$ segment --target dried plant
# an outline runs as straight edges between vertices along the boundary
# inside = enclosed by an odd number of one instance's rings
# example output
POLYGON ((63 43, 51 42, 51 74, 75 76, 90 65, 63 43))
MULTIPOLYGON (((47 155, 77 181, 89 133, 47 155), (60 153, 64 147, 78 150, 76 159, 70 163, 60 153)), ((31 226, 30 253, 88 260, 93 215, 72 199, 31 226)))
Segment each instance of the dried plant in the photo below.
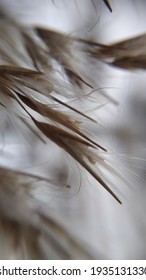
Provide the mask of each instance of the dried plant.
POLYGON ((86 41, 86 42, 88 46, 88 50, 89 54, 93 56, 95 58, 100 59, 105 62, 111 65, 121 68, 129 70, 144 69, 146 68, 145 43, 146 38, 146 34, 142 34, 142 35, 131 38, 121 42, 109 45, 101 45, 91 41, 86 41))
MULTIPOLYGON (((0 54, 1 58, 0 67, 0 85, 1 95, 0 106, 5 114, 9 113, 19 125, 19 129, 23 134, 22 127, 26 126, 29 132, 33 134, 38 140, 44 144, 51 140, 67 153, 93 176, 100 185, 104 188, 120 203, 122 202, 111 189, 115 176, 122 177, 111 163, 107 160, 108 150, 95 140, 84 130, 83 125, 84 121, 88 121, 89 124, 97 124, 95 119, 77 106, 70 105, 71 101, 80 99, 84 100, 89 99, 96 88, 89 76, 84 73, 82 65, 86 59, 93 59, 115 66, 122 68, 130 69, 145 68, 145 49, 144 47, 145 35, 124 41, 117 44, 107 45, 103 45, 87 39, 78 38, 40 27, 26 26, 16 21, 9 15, 1 9, 0 16, 0 54), (112 175, 112 179, 105 176, 106 170, 112 175)), ((25 173, 24 170, 13 170, 7 167, 0 166, 0 178, 1 182, 0 191, 0 223, 2 243, 5 239, 3 252, 0 258, 34 258, 83 259, 92 257, 79 242, 74 239, 69 232, 64 229, 51 213, 45 211, 41 204, 41 200, 35 197, 35 192, 36 184, 41 189, 44 182, 51 186, 53 185, 52 181, 48 179, 30 174, 25 173), (5 245, 9 239, 9 246, 5 245), (48 249, 44 250, 45 245, 48 249)), ((111 11, 111 7, 108 1, 103 1, 111 11)), ((110 102, 110 97, 104 94, 103 98, 110 102)))

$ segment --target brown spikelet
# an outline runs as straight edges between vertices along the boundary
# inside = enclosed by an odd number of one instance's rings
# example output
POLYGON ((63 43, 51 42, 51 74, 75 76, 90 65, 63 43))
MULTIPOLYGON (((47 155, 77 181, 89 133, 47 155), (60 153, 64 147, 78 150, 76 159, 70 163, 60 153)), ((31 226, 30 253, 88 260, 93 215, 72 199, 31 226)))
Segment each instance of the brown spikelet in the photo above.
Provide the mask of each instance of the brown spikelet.
MULTIPOLYGON (((77 76, 83 83, 87 84, 80 75, 78 69, 71 65, 74 58, 74 49, 79 50, 76 44, 79 40, 72 38, 69 36, 53 31, 40 28, 28 29, 11 20, 11 27, 14 33, 22 39, 24 51, 24 54, 20 54, 20 50, 14 48, 13 44, 11 42, 11 49, 14 54, 13 59, 9 58, 10 61, 14 60, 11 64, 6 61, 0 67, 0 86, 4 97, 7 93, 9 107, 6 102, 1 102, 6 109, 13 107, 12 106, 14 100, 18 105, 26 114, 29 119, 36 127, 39 131, 35 131, 35 130, 31 124, 17 112, 17 117, 21 120, 43 141, 43 136, 44 135, 56 144, 62 148, 84 167, 94 178, 120 202, 116 195, 113 193, 98 173, 92 171, 88 164, 88 161, 93 164, 98 163, 98 150, 102 150, 103 152, 107 152, 106 148, 91 139, 82 131, 80 123, 83 122, 78 120, 79 115, 91 121, 93 120, 88 116, 64 102, 55 97, 53 93, 58 91, 60 83, 56 88, 58 81, 55 76, 55 71, 53 63, 54 59, 62 66, 66 74, 72 83, 72 75, 75 83, 77 76), (22 58, 22 62, 26 60, 31 65, 27 68, 21 65, 21 61, 17 61, 16 53, 22 58), (53 107, 55 104, 60 104, 67 109, 65 113, 53 107), (42 121, 37 120, 30 109, 45 119, 42 121), (42 45, 38 43, 35 36, 39 36, 42 41, 43 39, 42 45), (43 104, 42 99, 43 96, 47 97, 47 102, 43 104), (94 149, 96 156, 94 154, 90 149, 90 148, 94 149), (74 113, 74 116, 70 116, 70 113, 74 113), (43 135, 39 134, 40 130, 43 135)), ((1 27, 2 41, 7 40, 4 36, 5 24, 4 27, 4 31, 1 27)), ((80 40, 80 44, 85 44, 85 42, 80 40)), ((2 53, 6 51, 2 46, 2 53)), ((9 20, 5 22, 9 26, 9 20)), ((89 42, 86 42, 86 45, 90 46, 89 42)), ((100 45, 100 52, 102 52, 102 48, 100 45)), ((93 52, 94 50, 94 45, 92 44, 93 52)), ((62 95, 65 93, 61 90, 62 95)), ((77 60, 74 65, 77 65, 77 60)))
POLYGON ((145 69, 146 67, 146 51, 145 46, 146 38, 146 34, 144 34, 139 36, 122 41, 118 43, 116 43, 109 45, 103 45, 98 43, 94 41, 86 40, 82 39, 78 39, 79 41, 84 42, 87 47, 85 47, 85 51, 95 58, 102 61, 114 66, 115 66, 129 70, 141 69, 145 69))
MULTIPOLYGON (((41 27, 26 26, 18 22, 1 12, 0 25, 0 35, 1 39, 0 50, 1 61, 0 62, 0 88, 1 94, 0 101, 0 105, 9 117, 19 123, 18 129, 23 136, 23 124, 30 134, 44 145, 50 141, 62 149, 83 168, 108 192, 121 204, 121 201, 112 189, 112 181, 114 183, 115 176, 122 177, 107 160, 108 150, 101 144, 96 141, 90 132, 90 125, 95 125, 95 131, 97 127, 97 121, 92 118, 85 103, 86 98, 92 97, 92 92, 97 90, 97 88, 90 79, 90 75, 86 75, 82 69, 82 64, 85 58, 90 59, 94 57, 97 60, 122 68, 130 69, 145 68, 145 48, 140 47, 145 41, 145 35, 118 43, 107 46, 87 39, 78 38, 52 30, 41 27), (110 172, 111 178, 109 179, 104 175, 104 171, 110 172), (89 131, 84 126, 84 122, 89 124, 89 131), (71 104, 76 101, 77 106, 71 104)), ((56 184, 50 179, 35 175, 31 175, 19 170, 12 170, 8 168, 0 167, 0 229, 2 233, 2 243, 9 239, 10 246, 5 245, 7 249, 4 258, 23 258, 41 259, 45 258, 64 259, 86 259, 93 258, 73 235, 61 225, 57 218, 47 209, 48 205, 42 206, 41 199, 35 195, 36 186, 39 182, 39 192, 44 184, 44 183, 51 188, 56 184), (47 248, 46 252, 41 247, 47 248)), ((100 94, 100 98, 107 101, 111 100, 106 93, 100 94)), ((111 12, 112 10, 109 1, 103 1, 111 12)), ((97 97, 98 102, 98 92, 97 97)))
POLYGON ((72 38, 68 36, 54 31, 41 28, 36 28, 37 33, 45 43, 47 45, 49 53, 57 62, 63 66, 64 70, 71 82, 76 83, 79 87, 83 84, 81 83, 85 84, 90 87, 93 88, 81 75, 72 65, 71 61, 73 60, 74 55, 72 50, 74 46, 74 42, 72 38))
POLYGON ((6 248, 5 251, 0 253, 0 259, 8 258, 33 259, 55 258, 64 259, 88 259, 93 257, 76 241, 74 239, 69 232, 64 229, 55 219, 50 217, 48 212, 44 214, 40 202, 34 197, 35 185, 37 181, 41 184, 44 179, 21 172, 11 170, 7 168, 0 168, 0 179, 1 183, 0 190, 0 197, 1 201, 0 208, 0 216, 1 242, 10 241, 9 249, 5 243, 6 248), (48 248, 48 255, 44 255, 41 245, 42 238, 48 248))

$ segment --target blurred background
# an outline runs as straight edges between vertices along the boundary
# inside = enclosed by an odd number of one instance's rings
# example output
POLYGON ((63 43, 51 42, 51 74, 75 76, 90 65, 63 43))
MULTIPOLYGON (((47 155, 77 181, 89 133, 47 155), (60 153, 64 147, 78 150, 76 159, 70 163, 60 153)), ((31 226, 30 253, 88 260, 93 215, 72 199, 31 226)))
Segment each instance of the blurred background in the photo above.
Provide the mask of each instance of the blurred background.
MULTIPOLYGON (((127 186, 121 184, 119 179, 115 182, 122 198, 123 205, 118 205, 116 201, 97 184, 94 179, 81 169, 61 150, 50 142, 46 154, 46 146, 40 146, 39 141, 32 139, 34 150, 27 140, 27 132, 25 137, 15 133, 15 129, 7 128, 7 134, 1 133, 1 164, 12 167, 21 165, 24 170, 54 177, 61 184, 59 188, 46 190, 49 194, 48 208, 58 217, 63 225, 75 236, 83 241, 86 247, 98 257, 105 259, 146 259, 146 220, 145 216, 146 206, 145 202, 146 196, 146 97, 145 93, 146 85, 146 75, 144 71, 131 72, 97 64, 92 68, 88 70, 101 91, 105 92, 110 96, 115 99, 118 104, 105 104, 105 106, 95 106, 93 114, 101 125, 92 129, 102 144, 120 157, 121 163, 119 170, 128 181, 127 186)), ((146 32, 146 22, 145 17, 146 1, 127 0, 109 0, 113 10, 111 14, 101 0, 96 1, 82 0, 37 0, 33 1, 23 0, 0 0, 0 4, 6 8, 18 20, 26 24, 39 25, 54 29, 72 35, 95 40, 101 43, 111 43, 129 38, 146 32)), ((45 190, 41 201, 46 199, 45 190)))

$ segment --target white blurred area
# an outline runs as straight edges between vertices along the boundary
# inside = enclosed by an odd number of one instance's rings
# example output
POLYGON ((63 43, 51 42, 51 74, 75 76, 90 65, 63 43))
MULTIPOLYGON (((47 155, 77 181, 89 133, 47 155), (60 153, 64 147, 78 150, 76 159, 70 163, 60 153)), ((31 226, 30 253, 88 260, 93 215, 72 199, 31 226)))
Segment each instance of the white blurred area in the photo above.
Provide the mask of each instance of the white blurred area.
MULTIPOLYGON (((129 170, 128 178, 130 182, 130 187, 126 186, 120 186, 120 192, 123 204, 119 206, 116 201, 97 184, 84 170, 82 176, 76 165, 73 165, 68 158, 63 156, 64 152, 57 148, 53 153, 53 144, 48 145, 48 154, 46 154, 46 148, 39 150, 39 145, 36 143, 37 154, 32 153, 33 159, 31 164, 27 163, 27 155, 22 152, 22 146, 12 137, 8 144, 8 159, 2 157, 12 168, 19 157, 19 146, 23 156, 19 161, 26 170, 34 173, 39 170, 45 173, 50 171, 52 175, 68 178, 68 172, 70 183, 75 186, 72 191, 62 187, 59 191, 54 192, 50 190, 48 206, 49 210, 55 212, 67 229, 84 242, 97 257, 108 259, 146 259, 146 221, 145 216, 146 206, 145 202, 146 198, 146 121, 146 97, 145 93, 146 83, 146 76, 143 71, 139 71, 132 73, 116 69, 108 68, 100 81, 97 81, 100 86, 106 90, 111 96, 116 98, 120 103, 117 107, 112 106, 108 112, 103 108, 99 109, 97 113, 98 120, 104 125, 105 129, 102 129, 99 137, 103 139, 103 143, 110 149, 121 156, 125 165, 128 159, 129 164, 125 170, 129 170), (61 162, 57 164, 57 170, 54 169, 59 158, 61 162), (79 177, 74 179, 74 172, 79 177), (11 159, 9 159, 9 153, 11 153, 11 159), (37 163, 37 155, 40 159, 37 163)), ((76 36, 91 38, 97 40, 101 43, 110 43, 140 34, 146 31, 146 23, 145 16, 146 2, 141 0, 139 1, 130 0, 126 1, 114 0, 109 0, 114 12, 110 13, 102 1, 76 0, 36 0, 32 1, 26 0, 0 0, 0 3, 9 10, 18 19, 27 24, 34 24, 41 25, 76 36)), ((3 147, 1 145, 1 151, 3 151, 6 141, 3 147)), ((30 148, 29 158, 31 151, 31 146, 30 148)))

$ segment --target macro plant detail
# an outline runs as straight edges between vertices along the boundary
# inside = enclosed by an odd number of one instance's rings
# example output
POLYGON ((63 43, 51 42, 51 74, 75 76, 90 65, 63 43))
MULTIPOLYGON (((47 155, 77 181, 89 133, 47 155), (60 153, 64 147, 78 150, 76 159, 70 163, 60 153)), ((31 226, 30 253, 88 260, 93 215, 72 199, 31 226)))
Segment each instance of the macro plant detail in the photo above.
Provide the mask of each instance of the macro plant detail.
MULTIPOLYGON (((115 183, 115 177, 125 183, 125 177, 110 160, 111 153, 90 131, 90 126, 99 126, 98 122, 88 110, 88 104, 92 107, 93 103, 103 100, 102 105, 114 102, 108 94, 99 93, 92 103, 92 97, 99 88, 84 69, 85 63, 99 62, 106 66, 129 70, 145 69, 145 34, 112 44, 103 44, 90 39, 66 34, 39 26, 28 26, 18 21, 5 10, 1 8, 0 13, 0 88, 1 94, 0 105, 2 119, 1 126, 2 136, 5 131, 7 137, 12 121, 16 124, 17 129, 23 135, 27 130, 28 140, 32 135, 48 150, 47 144, 52 142, 60 148, 76 162, 80 168, 84 169, 97 181, 97 190, 100 185, 110 193, 117 202, 121 204, 122 200, 112 187, 115 183), (87 124, 85 129, 83 123, 87 124)), ((1 164, 0 171, 0 228, 4 239, 10 240, 11 258, 33 258, 84 259, 95 258, 73 235, 69 233, 61 223, 55 218, 51 212, 44 210, 45 206, 34 192, 39 188, 40 192, 44 183, 53 189, 55 183, 50 175, 46 177, 26 172, 21 168, 11 168, 1 164)), ((113 9, 109 1, 103 1, 109 12, 113 9)), ((9 258, 9 248, 4 246, 4 258, 9 258)))

